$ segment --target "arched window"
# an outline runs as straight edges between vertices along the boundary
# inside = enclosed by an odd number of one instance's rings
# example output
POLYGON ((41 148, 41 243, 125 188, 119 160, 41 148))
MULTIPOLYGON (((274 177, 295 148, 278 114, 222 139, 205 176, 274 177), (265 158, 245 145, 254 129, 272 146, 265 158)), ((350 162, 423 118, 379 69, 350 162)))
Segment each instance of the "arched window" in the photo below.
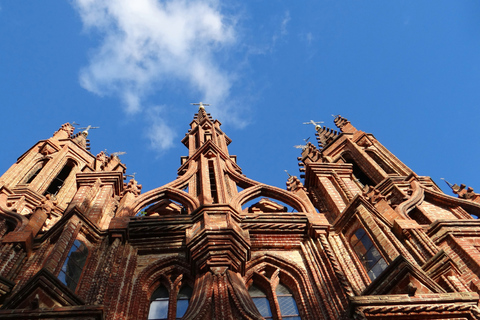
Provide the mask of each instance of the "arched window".
MULTIPOLYGON (((275 318, 287 320, 300 320, 299 312, 297 306, 296 302, 290 290, 286 286, 281 283, 278 283, 275 289, 275 295, 272 294, 271 296, 276 298, 279 308, 278 312, 274 312, 278 315, 275 318)), ((272 312, 272 310, 276 310, 275 305, 271 306, 266 294, 264 291, 254 284, 252 284, 248 291, 253 301, 261 315, 266 319, 274 319, 272 312)))
POLYGON ((352 173, 358 183, 359 183, 363 186, 370 185, 375 185, 369 177, 365 174, 357 163, 352 156, 348 153, 344 153, 343 155, 342 153, 342 157, 346 163, 348 163, 352 164, 352 173))
POLYGON ((187 285, 184 286, 180 289, 176 298, 173 302, 169 300, 169 292, 167 288, 163 285, 162 285, 156 289, 152 295, 148 317, 149 320, 161 320, 168 319, 169 310, 172 308, 176 308, 175 315, 175 319, 181 319, 184 315, 189 305, 189 301, 192 295, 192 288, 187 285))
POLYGON ((300 320, 300 318, 297 306, 293 296, 289 289, 285 286, 283 284, 279 283, 276 288, 276 294, 281 315, 284 320, 288 319, 289 320, 300 320))
POLYGON ((251 285, 248 291, 253 301, 261 315, 266 319, 273 319, 271 310, 269 302, 265 293, 259 288, 255 285, 251 285))
POLYGON ((73 161, 69 160, 59 173, 52 181, 47 189, 44 193, 44 195, 50 194, 53 195, 57 195, 60 190, 63 186, 66 180, 70 174, 72 170, 75 165, 73 161))
POLYGON ((366 150, 366 152, 382 169, 388 174, 394 174, 396 173, 394 169, 390 167, 387 163, 374 152, 369 150, 366 150))
POLYGON ((58 277, 65 285, 74 292, 77 286, 84 266, 88 255, 88 250, 85 244, 79 240, 75 240, 61 269, 58 277))
POLYGON ((43 161, 41 161, 36 164, 27 174, 24 178, 22 182, 22 183, 26 184, 30 184, 36 177, 45 166, 45 164, 49 161, 47 160, 43 161))
POLYGON ((155 320, 167 319, 168 317, 169 295, 168 291, 165 286, 161 285, 160 287, 156 289, 152 295, 150 307, 149 312, 148 319, 155 320))
POLYGON ((359 258, 367 273, 369 277, 372 281, 380 275, 386 268, 387 264, 380 253, 375 246, 363 228, 359 228, 352 236, 350 242, 355 252, 359 258))
POLYGON ((189 301, 192 295, 192 291, 193 291, 190 286, 186 285, 180 289, 180 290, 177 296, 176 317, 176 319, 179 319, 183 317, 188 307, 189 303, 189 301))

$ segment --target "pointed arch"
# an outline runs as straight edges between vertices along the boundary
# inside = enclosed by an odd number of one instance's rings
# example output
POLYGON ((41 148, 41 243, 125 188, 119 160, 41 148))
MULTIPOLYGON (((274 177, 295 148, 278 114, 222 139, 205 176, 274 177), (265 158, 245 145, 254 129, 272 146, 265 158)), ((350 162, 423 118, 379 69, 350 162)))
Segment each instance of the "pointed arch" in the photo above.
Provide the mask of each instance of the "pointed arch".
POLYGON ((322 303, 316 299, 315 293, 311 285, 306 271, 295 264, 294 262, 272 254, 265 254, 252 259, 247 265, 247 271, 243 281, 249 286, 254 283, 264 290, 267 290, 267 283, 271 282, 274 290, 280 282, 289 288, 297 304, 301 318, 304 319, 325 319, 320 306, 322 303), (261 273, 271 274, 271 280, 261 273))
POLYGON ((67 180, 68 179, 73 176, 72 173, 77 166, 78 168, 78 162, 71 158, 67 157, 62 167, 57 173, 55 177, 50 182, 47 188, 44 190, 43 195, 51 194, 53 196, 57 196, 61 190, 66 184, 67 180))
POLYGON ((22 179, 21 182, 23 184, 30 184, 38 175, 43 169, 46 166, 47 162, 51 159, 46 158, 42 158, 35 163, 25 175, 22 179))
POLYGON ((190 267, 186 260, 178 256, 161 259, 147 266, 138 276, 133 286, 133 290, 134 294, 129 306, 127 319, 146 319, 149 312, 150 304, 153 295, 156 290, 162 286, 168 289, 170 297, 174 296, 176 297, 183 286, 187 285, 193 289, 194 281, 190 273, 190 267))
POLYGON ((133 215, 137 212, 144 207, 159 201, 166 199, 170 199, 175 201, 181 204, 186 208, 188 213, 193 212, 199 205, 198 200, 186 192, 182 190, 170 187, 161 187, 150 191, 144 194, 139 196, 134 203, 130 206, 129 211, 129 215, 133 215))
MULTIPOLYGON (((29 221, 26 217, 18 213, 11 210, 7 207, 2 204, 6 204, 7 200, 7 194, 2 194, 0 193, 0 218, 4 218, 9 225, 9 232, 12 231, 19 231, 26 227, 29 221)), ((5 189, 0 191, 4 191, 5 193, 5 189)))
POLYGON ((233 199, 231 203, 234 208, 241 211, 242 205, 256 198, 261 197, 266 197, 274 199, 285 203, 293 208, 299 212, 312 212, 316 211, 312 208, 300 198, 294 194, 276 187, 266 185, 262 184, 259 184, 243 190, 233 199))

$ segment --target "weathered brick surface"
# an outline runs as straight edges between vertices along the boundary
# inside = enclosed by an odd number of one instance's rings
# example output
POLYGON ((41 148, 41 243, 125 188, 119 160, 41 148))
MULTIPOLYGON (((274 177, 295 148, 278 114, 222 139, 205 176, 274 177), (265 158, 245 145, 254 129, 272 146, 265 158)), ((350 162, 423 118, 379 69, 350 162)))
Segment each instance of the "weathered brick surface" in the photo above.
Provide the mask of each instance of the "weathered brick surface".
POLYGON ((73 134, 73 127, 66 123, 51 138, 41 141, 23 155, 0 179, 0 305, 13 306, 12 301, 22 301, 13 308, 0 308, 0 319, 147 319, 152 296, 161 285, 168 291, 168 319, 175 319, 178 293, 184 285, 194 289, 184 319, 263 319, 247 291, 252 284, 263 290, 275 319, 282 319, 282 297, 275 292, 280 283, 287 287, 295 301, 300 319, 403 319, 479 319, 480 267, 480 224, 468 215, 480 212, 476 197, 466 197, 464 191, 460 200, 444 195, 429 178, 416 175, 372 136, 356 129, 344 118, 335 118, 341 134, 327 128, 318 131, 322 150, 309 143, 299 159, 305 171, 305 182, 293 176, 287 182, 287 191, 259 183, 242 175, 235 156, 230 156, 227 147, 230 141, 216 121, 201 106, 182 142, 189 148, 188 157, 182 157, 177 179, 166 185, 141 194, 141 186, 135 180, 123 185, 124 166, 117 157, 101 153, 94 157, 86 148, 86 133, 73 134), (66 164, 73 164, 71 173, 49 201, 43 193, 66 164), (57 279, 67 259, 67 272, 79 283, 68 288, 57 279), (89 254, 74 252, 67 258, 75 239, 79 241, 89 254), (370 263, 380 258, 388 265, 378 271, 370 263), (285 212, 284 202, 300 212, 285 212), (360 242, 356 235, 362 229, 366 236, 360 242), (142 207, 146 211, 136 217, 142 207), (73 264, 79 268, 75 276, 73 264))

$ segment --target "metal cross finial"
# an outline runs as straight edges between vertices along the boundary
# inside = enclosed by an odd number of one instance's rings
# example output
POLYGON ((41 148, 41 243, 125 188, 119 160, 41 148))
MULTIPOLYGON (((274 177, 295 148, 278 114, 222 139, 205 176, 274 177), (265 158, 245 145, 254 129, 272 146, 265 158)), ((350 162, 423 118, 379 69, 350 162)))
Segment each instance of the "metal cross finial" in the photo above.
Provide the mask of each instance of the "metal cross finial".
POLYGON ((119 157, 117 156, 125 154, 127 153, 122 151, 114 152, 110 154, 107 151, 107 149, 105 149, 104 152, 107 157, 114 156, 119 157))
POLYGON ((125 174, 126 177, 131 177, 134 181, 135 179, 136 172, 135 172, 130 175, 125 174))
POLYGON ((298 149, 302 149, 302 151, 306 149, 307 147, 307 145, 294 145, 293 147, 298 149))
POLYGON ((318 124, 323 123, 325 122, 321 121, 316 122, 312 120, 308 121, 310 122, 305 122, 302 124, 313 124, 315 126, 315 130, 318 131, 322 128, 322 127, 318 124))
POLYGON ((306 139, 302 139, 304 140, 306 144, 304 145, 294 145, 294 147, 298 149, 302 149, 302 151, 306 149, 308 144, 308 140, 311 138, 309 137, 306 139))
POLYGON ((83 130, 82 133, 85 137, 87 137, 90 129, 96 129, 101 127, 93 127, 90 125, 89 125, 86 127, 78 128, 76 129, 83 130))
POLYGON ((205 104, 201 102, 197 103, 191 103, 191 105, 197 105, 199 106, 199 110, 201 109, 205 109, 204 106, 210 106, 210 104, 205 104))
POLYGON ((123 155, 127 153, 126 152, 121 151, 115 152, 114 152, 110 155, 118 157, 119 155, 123 155))

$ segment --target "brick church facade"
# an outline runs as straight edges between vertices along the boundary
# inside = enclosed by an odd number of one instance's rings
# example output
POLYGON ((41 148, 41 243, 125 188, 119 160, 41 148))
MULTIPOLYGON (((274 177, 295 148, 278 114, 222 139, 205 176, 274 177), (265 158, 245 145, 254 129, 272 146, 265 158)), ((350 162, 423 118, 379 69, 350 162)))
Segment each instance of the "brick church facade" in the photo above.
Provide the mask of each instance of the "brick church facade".
POLYGON ((299 162, 302 180, 293 176, 288 179, 286 189, 269 186, 246 177, 228 150, 230 140, 221 129, 220 122, 212 118, 201 105, 181 142, 188 148, 188 155, 181 158, 177 180, 144 193, 134 178, 124 183, 125 166, 118 157, 101 152, 95 156, 88 151, 87 131, 74 134, 74 127, 67 123, 46 140, 41 140, 22 155, 0 179, 0 319, 282 319, 286 320, 385 319, 480 319, 480 220, 480 196, 465 186, 450 185, 458 197, 447 196, 429 177, 417 175, 391 153, 371 135, 357 129, 346 119, 338 116, 333 120, 338 130, 316 126, 318 146, 309 143, 303 147, 299 162))

